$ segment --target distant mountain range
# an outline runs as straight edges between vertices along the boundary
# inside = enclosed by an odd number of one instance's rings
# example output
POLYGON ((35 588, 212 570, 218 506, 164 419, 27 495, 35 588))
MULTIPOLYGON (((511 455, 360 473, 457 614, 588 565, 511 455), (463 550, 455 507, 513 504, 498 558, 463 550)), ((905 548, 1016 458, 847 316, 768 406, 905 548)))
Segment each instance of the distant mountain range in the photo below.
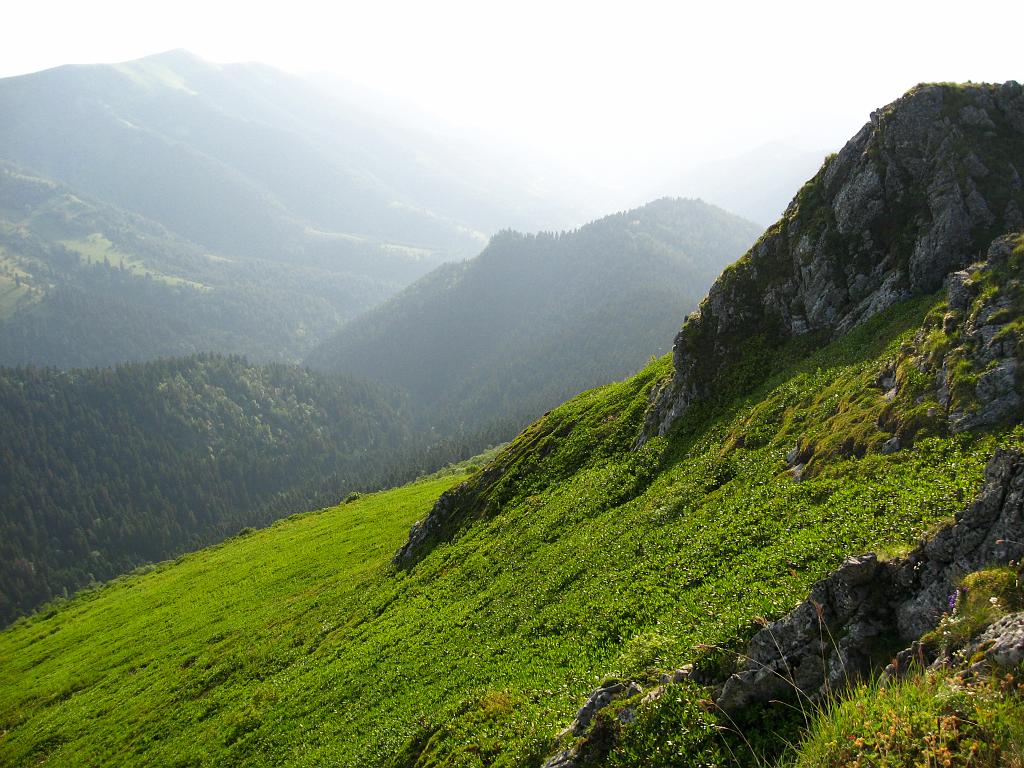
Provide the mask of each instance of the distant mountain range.
POLYGON ((437 269, 379 308, 359 317, 310 354, 306 362, 312 367, 402 386, 434 429, 486 432, 490 437, 508 437, 518 428, 577 391, 628 375, 652 356, 668 351, 669 340, 723 268, 738 257, 759 235, 758 226, 701 201, 665 198, 631 211, 611 215, 569 233, 525 235, 510 231, 499 233, 477 258, 437 269))
POLYGON ((403 121, 386 111, 260 64, 215 65, 180 50, 118 65, 71 66, 0 80, 0 184, 0 363, 35 361, 59 365, 96 365, 204 350, 248 353, 259 358, 294 361, 341 324, 446 260, 473 256, 500 227, 532 229, 567 226, 574 216, 534 189, 530 180, 473 148, 437 137, 407 114, 403 121), (118 270, 114 276, 88 267, 108 265, 118 270))
POLYGON ((412 261, 384 259, 373 245, 353 246, 349 253, 350 270, 215 254, 179 236, 157 222, 77 192, 66 186, 0 161, 0 364, 37 364, 63 367, 112 365, 120 362, 207 351, 244 354, 260 360, 295 360, 309 344, 337 329, 342 322, 387 297, 405 280, 427 268, 412 261))

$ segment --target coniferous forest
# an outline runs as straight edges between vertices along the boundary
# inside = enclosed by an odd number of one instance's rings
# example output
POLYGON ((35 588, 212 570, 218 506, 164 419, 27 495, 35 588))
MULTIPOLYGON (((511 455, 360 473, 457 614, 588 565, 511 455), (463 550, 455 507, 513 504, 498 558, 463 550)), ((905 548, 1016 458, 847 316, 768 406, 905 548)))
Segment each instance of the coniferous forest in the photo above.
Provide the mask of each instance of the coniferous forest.
POLYGON ((262 526, 283 515, 334 502, 348 493, 394 485, 463 454, 466 447, 453 443, 428 445, 414 438, 406 400, 394 390, 284 365, 251 366, 243 358, 203 355, 113 367, 65 372, 50 368, 9 368, 0 370, 0 416, 4 437, 0 452, 0 585, 0 620, 4 623, 56 596, 65 596, 86 585, 221 540, 247 527, 262 526))

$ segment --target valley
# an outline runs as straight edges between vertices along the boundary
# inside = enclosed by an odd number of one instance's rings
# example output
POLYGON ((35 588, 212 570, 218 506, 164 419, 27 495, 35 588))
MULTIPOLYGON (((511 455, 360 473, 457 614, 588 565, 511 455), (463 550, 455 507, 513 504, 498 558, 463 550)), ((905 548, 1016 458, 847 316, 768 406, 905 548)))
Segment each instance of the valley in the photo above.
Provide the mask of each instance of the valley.
MULTIPOLYGON (((1018 766, 1024 755, 1024 88, 1018 83, 921 83, 879 109, 799 189, 767 230, 699 199, 666 197, 580 224, 569 201, 550 202, 535 178, 459 152, 429 131, 327 94, 317 83, 260 65, 218 65, 178 50, 121 64, 65 67, 1 81, 0 186, 0 671, 0 764, 77 766, 336 765, 348 768, 606 768, 1018 766)), ((766 184, 736 190, 725 177, 707 186, 759 213, 775 204, 766 184)), ((775 179, 808 153, 782 152, 775 179)))

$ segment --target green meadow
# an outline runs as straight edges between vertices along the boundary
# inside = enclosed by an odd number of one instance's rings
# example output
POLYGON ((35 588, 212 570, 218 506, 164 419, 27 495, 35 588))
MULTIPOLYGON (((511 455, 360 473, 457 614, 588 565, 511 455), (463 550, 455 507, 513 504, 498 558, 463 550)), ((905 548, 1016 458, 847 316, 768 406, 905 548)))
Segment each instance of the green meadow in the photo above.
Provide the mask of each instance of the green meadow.
MULTIPOLYGON (((15 765, 146 765, 537 766, 551 750, 589 691, 608 676, 644 677, 688 662, 715 663, 715 649, 738 649, 763 618, 780 616, 806 595, 809 586, 851 553, 904 547, 955 513, 978 489, 984 464, 995 445, 1020 442, 1016 432, 950 437, 923 429, 912 447, 884 456, 871 429, 861 429, 861 445, 836 446, 808 428, 821 423, 876 424, 889 403, 880 389, 865 388, 897 355, 939 299, 902 304, 816 352, 808 339, 759 354, 756 340, 718 399, 689 411, 673 434, 633 449, 652 388, 671 371, 668 358, 656 360, 633 378, 584 393, 541 418, 490 461, 499 473, 472 468, 298 516, 111 583, 20 621, 0 635, 0 762, 15 765), (390 559, 442 492, 461 481, 476 501, 409 570, 395 569, 390 559), (789 473, 786 457, 804 434, 819 446, 801 483, 789 473)), ((740 741, 698 705, 705 693, 679 684, 674 694, 641 708, 639 720, 608 758, 615 765, 706 765, 734 752, 736 761, 761 760, 743 752, 748 741, 767 754, 782 754, 786 744, 764 723, 740 741)))

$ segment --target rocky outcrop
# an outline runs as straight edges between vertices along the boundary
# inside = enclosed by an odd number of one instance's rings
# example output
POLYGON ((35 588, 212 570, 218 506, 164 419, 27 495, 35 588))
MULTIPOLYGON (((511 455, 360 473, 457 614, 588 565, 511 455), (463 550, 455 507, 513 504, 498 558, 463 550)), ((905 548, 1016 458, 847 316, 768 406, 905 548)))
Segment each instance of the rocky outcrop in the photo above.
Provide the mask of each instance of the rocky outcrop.
MULTIPOLYGON (((411 527, 408 538, 393 557, 392 564, 399 568, 410 568, 437 543, 451 539, 468 520, 489 514, 497 504, 490 496, 495 486, 510 479, 510 467, 519 456, 515 451, 506 450, 497 458, 465 481, 441 494, 425 518, 415 522, 411 527)), ((534 445, 525 433, 516 440, 519 451, 529 451, 534 445)))
POLYGON ((974 644, 968 648, 966 658, 972 658, 976 655, 981 655, 986 664, 1005 669, 1011 669, 1024 662, 1024 612, 1017 612, 1000 618, 983 632, 974 644))
POLYGON ((957 346, 944 356, 935 373, 939 401, 947 408, 950 428, 955 432, 1001 423, 1018 416, 1022 409, 1020 338, 1015 328, 1023 318, 1020 265, 1012 265, 1014 252, 1021 240, 1018 234, 997 239, 990 248, 985 263, 951 274, 948 281, 948 313, 944 319, 945 331, 951 327, 957 346), (972 379, 966 397, 954 398, 953 387, 956 383, 957 364, 967 362, 972 379))
POLYGON ((749 340, 760 338, 772 343, 811 332, 837 336, 903 298, 938 291, 947 275, 977 260, 994 237, 1021 227, 1024 194, 1019 165, 1024 164, 1024 89, 1015 81, 1000 85, 921 85, 894 103, 872 114, 870 122, 800 191, 784 215, 742 259, 723 273, 695 314, 689 317, 674 342, 674 376, 654 395, 643 435, 664 434, 692 402, 709 397, 749 340))
POLYGON ((726 680, 714 699, 723 711, 733 713, 750 705, 800 696, 815 700, 877 670, 898 650, 933 628, 947 611, 960 579, 966 574, 997 563, 1004 563, 1024 557, 1024 454, 999 449, 987 464, 983 489, 973 503, 958 515, 954 523, 917 547, 907 557, 883 563, 872 554, 848 560, 830 576, 814 585, 808 599, 785 617, 764 627, 752 639, 738 671, 726 680))

